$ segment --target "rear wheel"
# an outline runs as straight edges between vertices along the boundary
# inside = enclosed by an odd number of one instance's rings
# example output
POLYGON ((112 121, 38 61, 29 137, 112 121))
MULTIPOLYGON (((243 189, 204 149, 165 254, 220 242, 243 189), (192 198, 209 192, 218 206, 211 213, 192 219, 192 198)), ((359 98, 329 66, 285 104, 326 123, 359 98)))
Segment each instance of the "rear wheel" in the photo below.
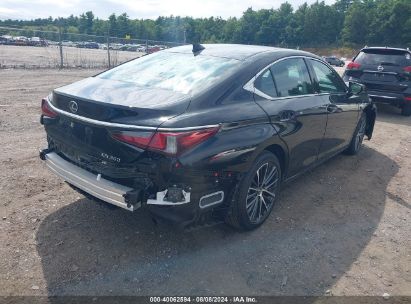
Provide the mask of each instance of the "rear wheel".
POLYGON ((278 160, 276 156, 269 152, 264 152, 257 158, 252 167, 245 175, 238 184, 232 199, 229 211, 226 219, 227 223, 241 230, 251 230, 256 228, 262 224, 268 217, 277 199, 280 188, 281 176, 281 168, 278 160))
POLYGON ((346 151, 346 154, 350 155, 354 155, 357 154, 361 147, 365 134, 366 126, 367 122, 365 113, 362 113, 362 114, 357 126, 352 139, 349 146, 346 151))
POLYGON ((405 104, 404 104, 401 110, 401 115, 406 116, 411 116, 411 103, 407 103, 405 104))

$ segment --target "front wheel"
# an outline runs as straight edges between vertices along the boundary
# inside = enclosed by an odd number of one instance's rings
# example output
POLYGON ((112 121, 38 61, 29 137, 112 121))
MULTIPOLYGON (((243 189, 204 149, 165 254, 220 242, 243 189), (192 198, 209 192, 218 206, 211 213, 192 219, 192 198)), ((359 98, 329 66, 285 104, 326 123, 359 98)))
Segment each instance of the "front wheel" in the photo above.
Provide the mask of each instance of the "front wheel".
POLYGON ((354 155, 357 154, 361 147, 365 134, 366 127, 367 121, 365 113, 362 113, 361 117, 358 123, 355 131, 349 146, 346 151, 346 154, 350 155, 354 155))
POLYGON ((257 158, 252 167, 242 178, 237 186, 232 198, 231 204, 226 219, 227 223, 236 228, 243 230, 251 230, 256 228, 262 224, 268 217, 278 197, 281 180, 281 168, 277 157, 273 154, 269 152, 264 152, 257 158))

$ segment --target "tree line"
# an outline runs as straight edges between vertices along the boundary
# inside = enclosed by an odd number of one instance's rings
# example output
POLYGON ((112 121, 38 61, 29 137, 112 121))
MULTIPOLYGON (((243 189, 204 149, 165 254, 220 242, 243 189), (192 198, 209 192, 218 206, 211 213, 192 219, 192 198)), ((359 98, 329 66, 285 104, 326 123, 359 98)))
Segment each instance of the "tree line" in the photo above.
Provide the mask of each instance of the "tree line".
POLYGON ((0 26, 13 26, 23 28, 27 31, 57 31, 61 28, 66 38, 75 41, 80 39, 78 34, 85 34, 102 36, 129 37, 133 39, 143 39, 184 43, 192 43, 196 42, 207 43, 231 43, 254 44, 291 47, 351 46, 376 45, 411 46, 411 0, 337 0, 334 4, 330 5, 318 1, 310 5, 305 3, 295 9, 287 2, 283 3, 278 9, 264 9, 256 10, 249 8, 238 18, 234 17, 226 19, 220 17, 198 18, 173 16, 159 17, 155 20, 147 19, 131 19, 126 12, 120 15, 113 14, 106 20, 95 17, 92 11, 85 12, 79 16, 70 16, 66 18, 49 18, 29 20, 6 20, 0 21, 0 26))

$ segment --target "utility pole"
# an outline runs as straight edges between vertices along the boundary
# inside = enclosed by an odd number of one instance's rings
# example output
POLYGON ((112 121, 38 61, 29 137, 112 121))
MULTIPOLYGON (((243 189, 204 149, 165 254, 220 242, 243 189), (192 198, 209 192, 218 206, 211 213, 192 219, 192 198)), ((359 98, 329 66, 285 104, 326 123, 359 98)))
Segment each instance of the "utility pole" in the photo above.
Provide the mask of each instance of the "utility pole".
POLYGON ((107 48, 108 64, 108 68, 112 67, 111 66, 110 51, 110 30, 108 25, 107 34, 107 48))
POLYGON ((61 26, 62 20, 60 17, 59 24, 59 43, 60 59, 60 69, 64 68, 63 67, 63 56, 62 39, 62 30, 61 26))
POLYGON ((184 44, 186 44, 186 29, 184 29, 184 44))

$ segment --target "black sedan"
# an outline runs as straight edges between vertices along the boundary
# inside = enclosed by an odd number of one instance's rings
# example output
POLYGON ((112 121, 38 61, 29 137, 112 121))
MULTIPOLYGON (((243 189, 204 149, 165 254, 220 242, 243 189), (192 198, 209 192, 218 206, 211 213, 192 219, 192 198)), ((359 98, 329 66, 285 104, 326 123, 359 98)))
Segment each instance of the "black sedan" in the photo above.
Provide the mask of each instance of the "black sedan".
POLYGON ((48 148, 40 152, 40 156, 51 170, 75 189, 89 197, 132 211, 147 207, 153 215, 179 222, 185 225, 196 225, 222 219, 235 227, 246 230, 256 228, 266 220, 278 198, 281 185, 339 153, 356 154, 360 149, 364 136, 371 138, 376 115, 375 108, 360 84, 350 83, 348 87, 334 70, 319 57, 303 51, 257 46, 235 45, 195 45, 169 49, 131 61, 97 75, 54 90, 42 103, 41 121, 47 133, 48 148))
POLYGON ((324 57, 324 60, 331 65, 338 66, 338 67, 342 67, 346 64, 345 63, 344 61, 340 59, 335 56, 331 56, 327 57, 324 57))

